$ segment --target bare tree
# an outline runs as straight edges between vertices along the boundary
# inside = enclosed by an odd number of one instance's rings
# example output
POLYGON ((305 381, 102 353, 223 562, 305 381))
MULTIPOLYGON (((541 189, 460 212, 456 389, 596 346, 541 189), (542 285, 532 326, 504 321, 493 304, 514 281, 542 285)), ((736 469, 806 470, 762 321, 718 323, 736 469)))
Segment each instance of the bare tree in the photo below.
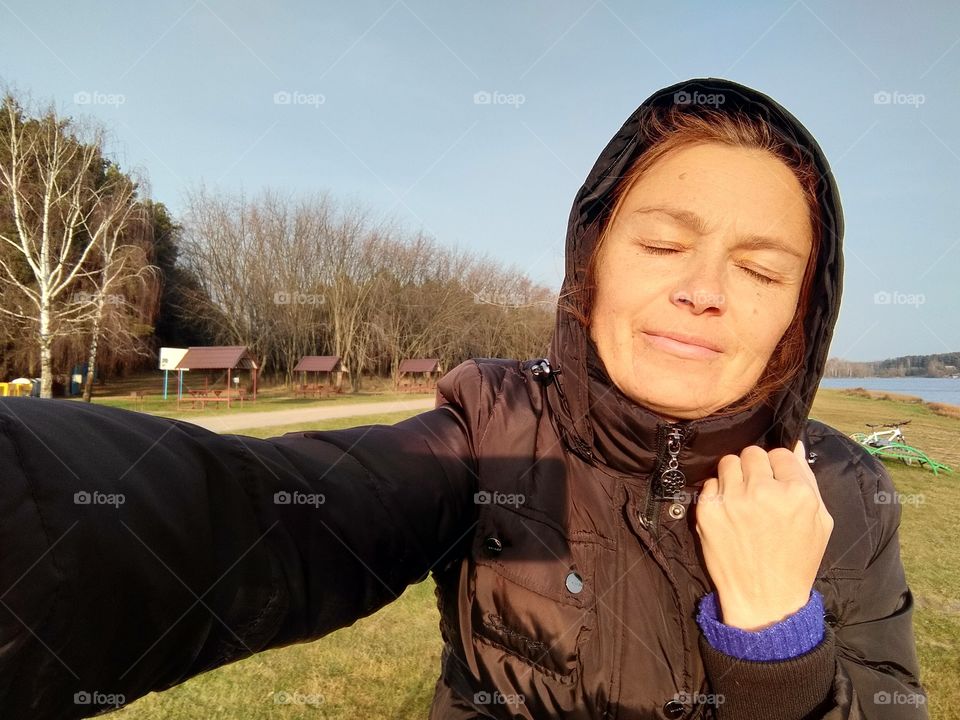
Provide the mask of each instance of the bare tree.
POLYGON ((158 295, 160 270, 149 262, 142 238, 150 231, 148 216, 144 207, 136 201, 137 185, 111 165, 105 183, 96 190, 95 209, 88 218, 88 233, 97 251, 92 259, 96 267, 93 289, 88 298, 81 296, 80 301, 89 308, 87 314, 90 323, 88 361, 82 399, 90 403, 100 341, 105 334, 108 338, 114 351, 125 348, 145 355, 141 340, 143 324, 139 322, 142 312, 135 300, 143 297, 144 288, 149 295, 158 295))
POLYGON ((527 356, 544 352, 553 322, 552 293, 490 260, 476 258, 472 253, 445 247, 421 233, 407 234, 359 205, 340 205, 324 193, 295 200, 266 190, 251 201, 241 196, 215 195, 202 190, 191 195, 184 258, 202 286, 205 299, 198 296, 194 311, 209 322, 219 338, 250 346, 262 358, 269 359, 274 373, 290 383, 294 364, 304 354, 338 354, 349 371, 352 388, 359 391, 365 370, 396 376, 399 361, 408 357, 439 357, 447 368, 470 356, 527 356))
POLYGON ((0 279, 9 289, 0 311, 35 328, 40 357, 42 398, 52 395, 51 349, 56 338, 69 332, 92 311, 88 303, 72 303, 60 314, 56 306, 89 270, 87 262, 97 240, 86 233, 98 223, 90 216, 97 211, 96 192, 92 185, 101 161, 102 135, 98 128, 83 135, 75 121, 62 118, 52 105, 37 119, 27 119, 17 99, 9 92, 4 94, 0 135, 0 175, 9 204, 14 232, 0 232, 0 241, 9 252, 0 255, 0 279))

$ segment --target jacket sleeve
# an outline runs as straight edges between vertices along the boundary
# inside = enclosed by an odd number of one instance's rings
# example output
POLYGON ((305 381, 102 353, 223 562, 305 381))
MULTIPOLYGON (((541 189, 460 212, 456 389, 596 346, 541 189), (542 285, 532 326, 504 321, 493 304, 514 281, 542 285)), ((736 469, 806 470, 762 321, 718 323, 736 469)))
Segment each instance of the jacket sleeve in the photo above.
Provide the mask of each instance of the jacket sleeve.
POLYGON ((188 423, 69 401, 8 398, 0 402, 0 717, 80 718, 181 682, 194 675, 263 650, 318 638, 377 610, 461 551, 474 522, 475 461, 465 407, 475 389, 470 369, 463 366, 444 378, 437 408, 392 426, 377 425, 337 431, 296 433, 265 440, 235 435, 218 435, 188 423))
POLYGON ((927 695, 920 682, 912 625, 913 600, 901 561, 898 531, 901 509, 892 480, 880 462, 870 459, 871 469, 864 474, 864 501, 871 504, 872 521, 879 541, 863 573, 863 581, 846 617, 836 627, 825 623, 823 640, 806 654, 783 661, 761 662, 739 659, 716 650, 700 635, 700 645, 711 686, 718 699, 718 717, 724 720, 761 717, 784 720, 921 720, 927 718, 927 695))

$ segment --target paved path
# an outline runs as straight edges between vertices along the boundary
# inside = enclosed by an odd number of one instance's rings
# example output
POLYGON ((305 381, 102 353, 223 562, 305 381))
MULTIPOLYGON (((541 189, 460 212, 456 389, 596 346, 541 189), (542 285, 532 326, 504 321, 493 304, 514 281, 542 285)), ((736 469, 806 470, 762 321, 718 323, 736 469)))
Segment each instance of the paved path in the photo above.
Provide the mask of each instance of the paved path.
POLYGON ((436 405, 433 397, 424 399, 344 404, 327 407, 314 407, 272 411, 246 412, 228 415, 178 418, 220 433, 230 433, 245 429, 306 423, 331 419, 417 410, 430 410, 436 405))

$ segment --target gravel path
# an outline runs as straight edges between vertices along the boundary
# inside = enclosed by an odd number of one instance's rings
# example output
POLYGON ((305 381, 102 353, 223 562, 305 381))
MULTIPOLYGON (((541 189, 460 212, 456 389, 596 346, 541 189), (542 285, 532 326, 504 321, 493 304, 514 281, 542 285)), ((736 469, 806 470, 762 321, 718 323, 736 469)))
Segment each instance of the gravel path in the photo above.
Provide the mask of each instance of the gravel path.
POLYGON ((249 428, 289 425, 338 418, 381 414, 413 410, 430 410, 436 405, 432 397, 423 399, 349 404, 326 407, 316 407, 287 410, 248 412, 228 415, 197 417, 196 419, 180 418, 192 423, 219 433, 230 433, 249 428))

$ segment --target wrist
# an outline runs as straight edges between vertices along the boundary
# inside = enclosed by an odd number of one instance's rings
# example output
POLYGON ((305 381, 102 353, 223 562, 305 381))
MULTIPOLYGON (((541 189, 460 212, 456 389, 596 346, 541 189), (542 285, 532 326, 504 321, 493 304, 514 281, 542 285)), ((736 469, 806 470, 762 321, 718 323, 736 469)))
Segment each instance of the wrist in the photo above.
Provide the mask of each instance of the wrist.
POLYGON ((709 645, 726 654, 737 658, 764 661, 782 660, 802 655, 820 643, 825 633, 824 612, 822 595, 815 590, 811 590, 809 601, 798 611, 779 622, 758 631, 750 631, 731 626, 719 621, 716 593, 710 593, 701 599, 697 621, 709 645))
POLYGON ((788 601, 779 601, 774 604, 766 603, 762 604, 752 603, 746 601, 725 596, 718 591, 716 595, 718 608, 718 618, 723 624, 746 631, 754 632, 759 631, 778 623, 794 614, 804 607, 810 601, 811 595, 810 590, 802 597, 798 597, 788 601))

